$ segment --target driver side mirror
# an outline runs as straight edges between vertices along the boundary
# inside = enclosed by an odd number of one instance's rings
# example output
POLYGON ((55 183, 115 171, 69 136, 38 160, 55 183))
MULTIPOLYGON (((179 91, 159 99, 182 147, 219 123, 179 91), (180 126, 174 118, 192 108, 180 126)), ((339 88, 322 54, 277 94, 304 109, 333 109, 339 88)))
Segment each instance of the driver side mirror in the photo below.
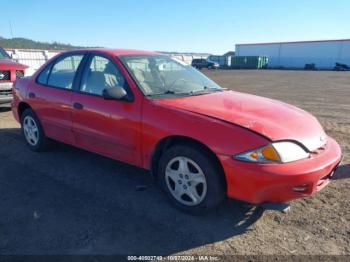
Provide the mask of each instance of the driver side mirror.
POLYGON ((117 87, 108 88, 104 89, 102 95, 103 93, 103 98, 107 100, 128 100, 127 94, 126 90, 123 87, 119 86, 115 86, 117 87))

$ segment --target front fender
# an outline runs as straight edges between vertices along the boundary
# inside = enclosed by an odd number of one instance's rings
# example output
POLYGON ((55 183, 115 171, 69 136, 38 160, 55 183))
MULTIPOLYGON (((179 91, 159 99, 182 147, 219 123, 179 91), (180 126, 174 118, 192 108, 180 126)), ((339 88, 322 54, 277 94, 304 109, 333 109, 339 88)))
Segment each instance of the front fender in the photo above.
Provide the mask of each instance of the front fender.
POLYGON ((177 136, 187 137, 197 141, 207 146, 211 151, 217 155, 233 155, 242 152, 268 144, 270 141, 266 138, 245 128, 217 119, 200 114, 160 104, 155 100, 145 99, 143 109, 142 132, 143 132, 142 151, 143 167, 150 170, 150 166, 152 154, 159 142, 166 137, 177 136))

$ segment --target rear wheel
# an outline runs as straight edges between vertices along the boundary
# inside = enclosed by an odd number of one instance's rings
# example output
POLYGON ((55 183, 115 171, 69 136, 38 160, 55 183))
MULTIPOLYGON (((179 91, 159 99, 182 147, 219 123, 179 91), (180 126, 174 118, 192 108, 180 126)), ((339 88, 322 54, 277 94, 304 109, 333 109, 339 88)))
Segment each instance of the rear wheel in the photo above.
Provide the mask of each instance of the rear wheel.
POLYGON ((178 145, 168 149, 161 158, 158 172, 161 183, 173 203, 182 210, 192 214, 199 214, 214 208, 221 203, 225 196, 225 184, 223 175, 221 170, 212 158, 201 149, 184 145, 178 145))
POLYGON ((43 151, 47 149, 49 142, 45 135, 42 127, 40 122, 38 118, 32 109, 28 108, 22 113, 21 118, 21 130, 27 144, 30 149, 37 152, 43 151))

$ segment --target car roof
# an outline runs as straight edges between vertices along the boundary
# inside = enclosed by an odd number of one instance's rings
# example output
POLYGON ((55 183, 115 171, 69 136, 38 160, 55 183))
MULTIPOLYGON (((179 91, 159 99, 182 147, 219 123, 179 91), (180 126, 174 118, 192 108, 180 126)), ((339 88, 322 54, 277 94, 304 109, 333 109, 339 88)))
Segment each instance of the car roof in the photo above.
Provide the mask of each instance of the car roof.
POLYGON ((79 51, 96 52, 103 53, 114 56, 134 55, 161 55, 161 53, 152 51, 139 50, 129 49, 118 49, 100 48, 83 48, 85 49, 81 49, 71 50, 66 53, 79 51))

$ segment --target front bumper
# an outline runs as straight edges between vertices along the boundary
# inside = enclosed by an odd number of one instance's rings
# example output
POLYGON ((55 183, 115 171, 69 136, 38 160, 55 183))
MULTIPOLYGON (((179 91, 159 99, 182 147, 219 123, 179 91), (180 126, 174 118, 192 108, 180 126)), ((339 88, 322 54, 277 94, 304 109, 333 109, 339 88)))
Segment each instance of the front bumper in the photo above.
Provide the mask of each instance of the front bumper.
POLYGON ((13 98, 11 97, 13 96, 9 97, 1 97, 0 95, 0 107, 11 107, 11 103, 13 98))
POLYGON ((316 192, 322 189, 328 184, 333 173, 340 163, 342 156, 340 147, 335 140, 329 137, 327 143, 324 148, 312 153, 308 159, 282 164, 260 164, 237 161, 230 156, 218 156, 224 168, 227 184, 227 195, 231 198, 239 199, 254 204, 287 202, 291 200, 311 195, 316 192))
POLYGON ((12 82, 0 82, 0 107, 10 107, 11 105, 11 101, 13 100, 12 91, 11 93, 12 87, 12 82))

